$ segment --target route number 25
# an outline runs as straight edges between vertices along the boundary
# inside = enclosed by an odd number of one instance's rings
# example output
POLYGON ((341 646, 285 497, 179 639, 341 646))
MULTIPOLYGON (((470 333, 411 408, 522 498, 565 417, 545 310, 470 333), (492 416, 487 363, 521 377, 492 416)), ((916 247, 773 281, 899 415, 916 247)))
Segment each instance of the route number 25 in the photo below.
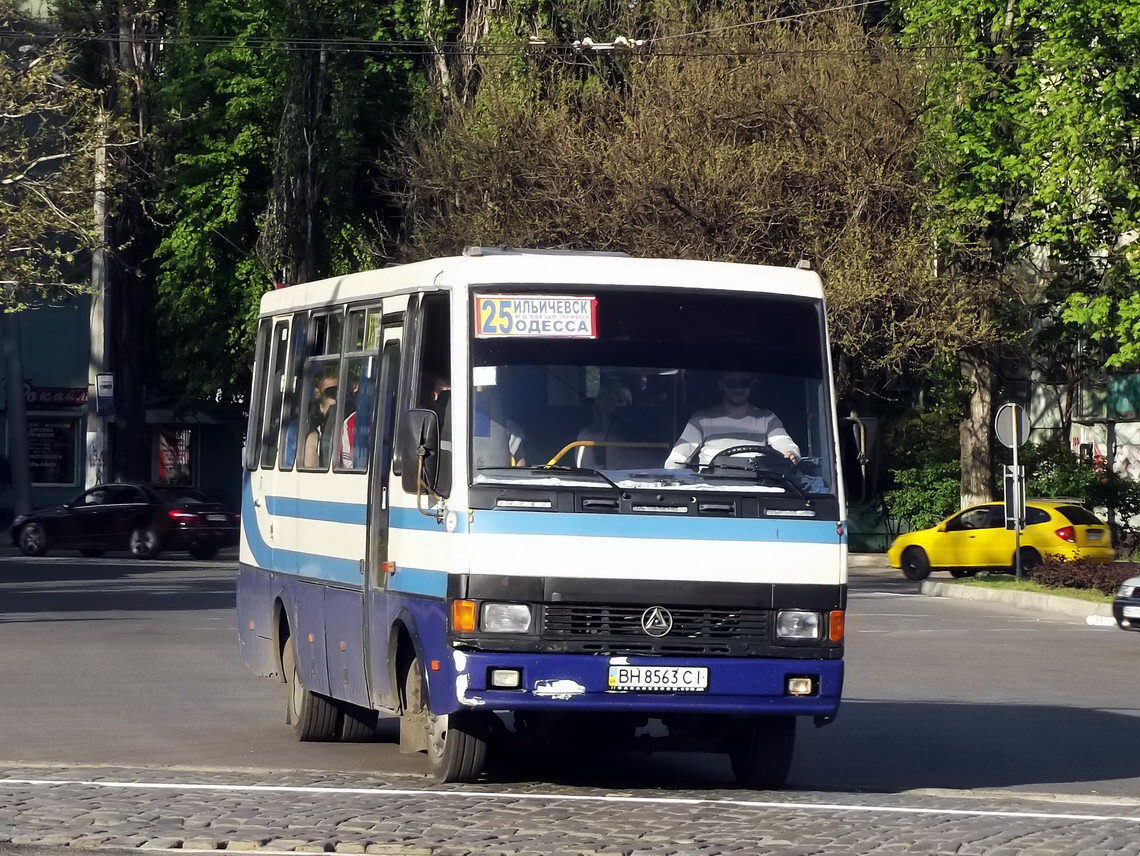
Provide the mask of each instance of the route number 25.
POLYGON ((507 334, 511 332, 514 320, 510 300, 503 300, 485 299, 481 301, 479 316, 480 320, 479 331, 484 334, 507 334))

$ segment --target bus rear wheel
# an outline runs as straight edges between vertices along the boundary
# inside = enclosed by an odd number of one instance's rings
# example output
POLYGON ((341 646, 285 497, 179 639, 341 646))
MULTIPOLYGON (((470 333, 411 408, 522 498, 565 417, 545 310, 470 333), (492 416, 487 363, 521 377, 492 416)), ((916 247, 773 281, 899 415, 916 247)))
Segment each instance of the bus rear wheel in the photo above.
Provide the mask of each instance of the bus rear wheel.
POLYGON ((463 711, 442 715, 433 715, 430 710, 423 671, 418 657, 413 657, 408 664, 404 685, 404 715, 401 719, 401 728, 423 728, 424 734, 411 736, 408 742, 401 733, 401 742, 419 743, 418 737, 424 742, 432 776, 440 783, 477 781, 485 766, 490 733, 488 720, 477 712, 463 711))
POLYGON ((290 636, 281 655, 286 687, 286 724, 291 726, 298 740, 307 742, 334 740, 337 736, 339 711, 333 703, 324 697, 305 689, 301 680, 294 642, 290 636))
POLYGON ((732 737, 729 752, 730 761, 737 782, 743 787, 759 789, 774 789, 782 787, 786 781, 794 752, 796 720, 794 716, 756 716, 743 723, 732 737))

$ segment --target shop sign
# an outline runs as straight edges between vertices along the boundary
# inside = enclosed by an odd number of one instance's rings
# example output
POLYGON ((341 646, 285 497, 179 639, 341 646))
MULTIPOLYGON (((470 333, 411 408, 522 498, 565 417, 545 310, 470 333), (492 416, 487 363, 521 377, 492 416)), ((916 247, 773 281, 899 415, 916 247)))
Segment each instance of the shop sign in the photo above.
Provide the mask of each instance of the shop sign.
POLYGON ((30 407, 44 408, 59 407, 82 407, 88 402, 88 387, 75 388, 59 387, 39 387, 25 381, 25 403, 30 407))

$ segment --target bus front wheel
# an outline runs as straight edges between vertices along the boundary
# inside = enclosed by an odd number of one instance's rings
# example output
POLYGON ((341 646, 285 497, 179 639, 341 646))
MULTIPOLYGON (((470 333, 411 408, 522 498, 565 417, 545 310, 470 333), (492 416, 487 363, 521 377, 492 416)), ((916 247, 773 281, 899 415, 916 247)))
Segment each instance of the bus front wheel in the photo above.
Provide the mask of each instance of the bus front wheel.
POLYGON ((463 711, 442 715, 431 714, 422 667, 418 658, 413 656, 408 665, 404 685, 404 713, 401 719, 401 745, 425 745, 432 775, 438 782, 476 782, 485 767, 490 731, 486 717, 477 712, 463 711), (421 735, 404 735, 404 728, 424 729, 421 735))
POLYGON ((325 741, 336 739, 338 727, 338 709, 328 699, 305 689, 301 680, 294 642, 290 636, 286 641, 282 657, 282 666, 286 687, 286 724, 291 726, 299 741, 325 741))
POLYGON ((796 722, 794 716, 756 716, 741 724, 732 737, 729 752, 732 769, 738 783, 743 787, 761 789, 774 789, 782 787, 787 779, 794 751, 796 722))

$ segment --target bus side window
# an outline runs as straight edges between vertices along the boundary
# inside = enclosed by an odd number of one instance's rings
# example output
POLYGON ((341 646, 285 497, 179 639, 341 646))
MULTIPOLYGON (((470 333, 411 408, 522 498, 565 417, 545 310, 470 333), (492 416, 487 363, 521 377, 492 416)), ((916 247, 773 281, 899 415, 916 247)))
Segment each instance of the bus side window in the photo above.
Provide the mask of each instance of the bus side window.
POLYGON ((262 444, 261 467, 272 468, 276 460, 278 439, 280 430, 283 396, 285 387, 289 334, 287 321, 278 321, 274 326, 271 361, 269 365, 270 371, 266 388, 266 400, 264 408, 264 420, 262 428, 262 444))
POLYGON ((306 354, 306 336, 308 329, 307 312, 294 313, 291 338, 290 361, 285 381, 284 404, 281 425, 281 437, 280 442, 281 452, 279 470, 291 470, 296 462, 297 454, 300 413, 300 405, 303 394, 303 371, 306 354))
POLYGON ((334 457, 334 467, 340 471, 367 472, 376 405, 377 378, 380 369, 379 348, 381 312, 379 307, 353 311, 349 315, 343 372, 341 377, 339 401, 340 413, 338 424, 337 451, 334 457))
POLYGON ((398 476, 402 475, 403 464, 401 451, 404 416, 411 406, 409 402, 413 400, 414 369, 421 328, 420 297, 414 293, 409 299, 404 318, 403 338, 405 347, 399 378, 399 387, 394 421, 397 441, 394 446, 392 473, 398 476))
POLYGON ((436 293, 425 296, 421 304, 420 339, 416 369, 412 387, 412 407, 433 410, 438 415, 440 430, 440 461, 437 492, 444 496, 449 495, 452 476, 451 434, 452 424, 450 360, 450 317, 448 295, 436 293))
POLYGON ((264 318, 259 324, 255 360, 255 370, 249 398, 249 416, 246 435, 245 466, 251 471, 257 468, 260 460, 261 418, 265 388, 266 367, 268 362, 270 321, 264 318))
POLYGON ((305 360, 302 382, 301 416, 298 434, 298 470, 326 471, 331 461, 337 432, 337 401, 340 395, 339 382, 341 355, 341 338, 343 315, 338 312, 313 318, 313 335, 310 339, 309 354, 305 360))

